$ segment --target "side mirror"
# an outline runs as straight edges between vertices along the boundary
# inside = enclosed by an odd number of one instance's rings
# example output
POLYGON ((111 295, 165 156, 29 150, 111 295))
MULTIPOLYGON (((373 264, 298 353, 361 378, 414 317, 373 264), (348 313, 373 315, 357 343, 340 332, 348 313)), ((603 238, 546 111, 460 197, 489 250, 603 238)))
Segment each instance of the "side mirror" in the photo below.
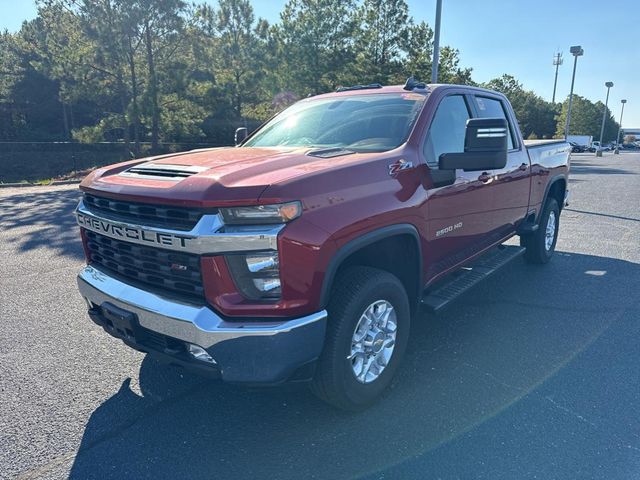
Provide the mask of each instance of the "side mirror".
POLYGON ((240 127, 235 130, 234 141, 235 139, 235 145, 237 146, 241 145, 248 136, 248 131, 246 127, 240 127))
POLYGON ((507 159, 507 142, 509 131, 506 119, 502 118, 474 118, 468 120, 466 124, 464 153, 444 153, 439 156, 439 169, 446 170, 462 169, 466 171, 476 171, 500 169, 505 167, 507 159))

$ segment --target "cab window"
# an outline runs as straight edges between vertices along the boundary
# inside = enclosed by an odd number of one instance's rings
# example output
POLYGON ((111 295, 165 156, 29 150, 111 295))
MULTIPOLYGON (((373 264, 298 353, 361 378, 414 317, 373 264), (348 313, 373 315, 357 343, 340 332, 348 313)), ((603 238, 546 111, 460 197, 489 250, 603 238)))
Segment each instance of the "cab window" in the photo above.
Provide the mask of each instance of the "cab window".
POLYGON ((440 102, 429 129, 423 149, 424 156, 427 162, 430 167, 437 167, 440 155, 444 153, 459 153, 464 152, 464 147, 466 123, 470 115, 464 96, 460 95, 452 95, 446 97, 440 102))
POLYGON ((509 126, 510 135, 508 137, 508 148, 509 150, 513 149, 515 144, 513 136, 514 130, 509 118, 506 114, 503 103, 499 100, 480 96, 474 96, 477 109, 478 117, 483 118, 502 118, 506 119, 509 126))

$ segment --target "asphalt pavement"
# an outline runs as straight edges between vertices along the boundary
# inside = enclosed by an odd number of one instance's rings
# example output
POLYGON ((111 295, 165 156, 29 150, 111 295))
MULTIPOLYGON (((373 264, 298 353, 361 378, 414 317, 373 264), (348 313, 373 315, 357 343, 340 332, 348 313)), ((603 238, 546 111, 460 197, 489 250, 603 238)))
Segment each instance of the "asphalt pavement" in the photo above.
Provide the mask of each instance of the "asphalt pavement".
POLYGON ((243 388, 214 382, 155 362, 110 337, 90 321, 76 289, 75 276, 83 264, 82 248, 71 213, 79 197, 76 186, 0 189, 0 478, 111 478, 322 479, 367 478, 513 479, 640 478, 640 153, 606 154, 600 159, 591 154, 572 156, 571 204, 563 213, 556 257, 547 266, 530 266, 518 259, 468 293, 438 317, 422 314, 415 320, 407 354, 392 388, 377 405, 357 415, 338 412, 315 399, 302 384, 268 389, 243 388))

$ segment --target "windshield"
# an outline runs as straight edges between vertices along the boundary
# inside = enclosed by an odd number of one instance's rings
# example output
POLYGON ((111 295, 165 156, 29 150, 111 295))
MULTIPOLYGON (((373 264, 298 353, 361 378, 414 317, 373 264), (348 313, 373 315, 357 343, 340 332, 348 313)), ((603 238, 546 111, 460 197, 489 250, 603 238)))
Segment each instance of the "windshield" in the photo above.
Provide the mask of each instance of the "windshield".
POLYGON ((298 102, 275 117, 251 137, 244 145, 252 147, 273 147, 277 146, 331 148, 343 148, 355 151, 386 151, 397 147, 405 142, 426 98, 423 94, 403 93, 344 96, 298 102))

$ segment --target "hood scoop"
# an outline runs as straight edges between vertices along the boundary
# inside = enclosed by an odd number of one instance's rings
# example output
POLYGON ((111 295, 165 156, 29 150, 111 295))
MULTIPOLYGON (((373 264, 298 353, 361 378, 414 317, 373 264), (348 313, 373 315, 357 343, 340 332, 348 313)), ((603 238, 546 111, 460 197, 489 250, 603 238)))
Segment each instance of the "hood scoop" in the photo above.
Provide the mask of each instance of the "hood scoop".
POLYGON ((165 164, 149 162, 134 166, 118 174, 125 177, 144 178, 175 181, 180 180, 201 172, 208 169, 206 167, 200 166, 178 165, 165 164))
POLYGON ((340 147, 334 147, 330 148, 308 151, 306 155, 322 158, 331 158, 340 156, 353 154, 357 152, 340 147))

